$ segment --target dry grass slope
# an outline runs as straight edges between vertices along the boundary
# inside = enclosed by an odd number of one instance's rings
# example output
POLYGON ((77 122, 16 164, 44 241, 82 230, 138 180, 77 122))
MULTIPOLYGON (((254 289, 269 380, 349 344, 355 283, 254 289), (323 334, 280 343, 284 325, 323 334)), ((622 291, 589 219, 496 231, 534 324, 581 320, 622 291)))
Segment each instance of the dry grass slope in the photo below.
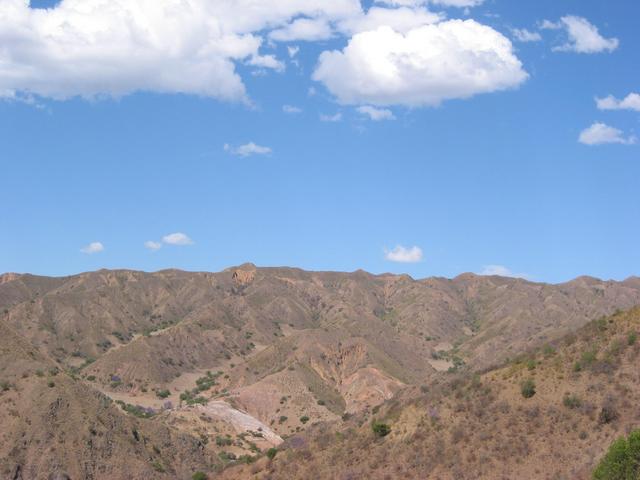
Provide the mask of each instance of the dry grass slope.
POLYGON ((189 478, 195 469, 211 472, 245 461, 257 460, 244 471, 232 469, 224 475, 297 475, 302 478, 317 470, 328 478, 386 477, 489 478, 497 471, 502 475, 539 475, 527 460, 510 462, 509 458, 534 458, 545 466, 542 475, 555 464, 558 475, 582 475, 582 470, 563 472, 562 460, 588 468, 586 458, 599 455, 602 444, 627 417, 625 395, 614 396, 604 373, 615 367, 615 383, 634 389, 626 358, 635 347, 620 348, 621 357, 577 343, 544 353, 540 350, 604 315, 640 304, 640 278, 612 283, 586 277, 558 285, 465 274, 453 279, 432 278, 421 280, 388 274, 309 272, 288 268, 260 268, 247 264, 218 273, 167 271, 153 273, 105 270, 60 278, 7 274, 0 276, 0 315, 2 359, 0 366, 0 470, 12 479, 43 478, 60 472, 72 478, 189 478), (242 428, 243 423, 263 426, 286 439, 288 447, 271 462, 262 455, 273 445, 262 432, 242 428), (592 429, 586 427, 600 415, 607 391, 617 417, 592 429), (374 438, 369 424, 372 418, 382 418, 393 427, 389 436, 374 438), (536 394, 525 400, 520 393, 521 381, 534 380, 536 394), (545 435, 571 445, 541 441, 545 435), (566 401, 579 407, 564 407, 565 390, 572 396, 566 401), (521 357, 522 352, 537 351, 535 358, 521 357), (494 370, 510 358, 510 366, 494 370), (199 407, 209 402, 217 408, 199 407), (326 461, 336 469, 322 467, 326 461))
POLYGON ((274 460, 252 466, 229 470, 224 478, 293 479, 352 479, 361 478, 382 479, 405 478, 426 479, 504 479, 519 478, 554 479, 589 479, 595 466, 613 440, 640 426, 640 413, 637 402, 640 395, 640 339, 640 307, 631 311, 596 320, 558 342, 520 356, 502 367, 480 375, 462 376, 435 384, 425 393, 417 389, 405 392, 376 411, 365 412, 346 421, 319 425, 305 434, 289 438, 274 460), (391 426, 391 433, 383 438, 376 436, 369 427, 374 418, 391 426), (535 387, 535 394, 525 398, 522 385, 530 379, 535 387))

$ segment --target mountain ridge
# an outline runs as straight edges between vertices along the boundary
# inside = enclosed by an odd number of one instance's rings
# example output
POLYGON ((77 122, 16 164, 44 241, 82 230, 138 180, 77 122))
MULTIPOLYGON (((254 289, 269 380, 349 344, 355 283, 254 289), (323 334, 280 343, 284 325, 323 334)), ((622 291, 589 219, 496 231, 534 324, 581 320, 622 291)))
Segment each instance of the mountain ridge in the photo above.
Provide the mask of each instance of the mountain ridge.
POLYGON ((265 270, 288 270, 322 274, 352 274, 363 273, 375 277, 405 277, 417 282, 433 279, 441 279, 453 281, 462 277, 489 277, 505 278, 524 281, 529 283, 555 285, 561 285, 584 279, 595 280, 601 282, 612 282, 623 283, 629 281, 640 281, 640 275, 630 275, 623 279, 605 279, 590 275, 579 275, 571 279, 557 282, 551 282, 511 276, 499 275, 489 275, 468 271, 462 272, 451 277, 435 275, 415 278, 407 273, 382 272, 375 273, 362 269, 357 269, 352 271, 340 270, 309 270, 297 267, 283 265, 277 266, 259 266, 251 262, 245 262, 238 265, 232 265, 216 271, 208 270, 188 270, 177 268, 165 268, 158 270, 143 270, 128 268, 103 268, 95 270, 89 270, 63 275, 49 275, 26 272, 17 272, 9 271, 0 273, 0 284, 25 277, 56 279, 67 279, 100 272, 125 272, 147 274, 177 273, 194 274, 214 274, 246 269, 265 270))

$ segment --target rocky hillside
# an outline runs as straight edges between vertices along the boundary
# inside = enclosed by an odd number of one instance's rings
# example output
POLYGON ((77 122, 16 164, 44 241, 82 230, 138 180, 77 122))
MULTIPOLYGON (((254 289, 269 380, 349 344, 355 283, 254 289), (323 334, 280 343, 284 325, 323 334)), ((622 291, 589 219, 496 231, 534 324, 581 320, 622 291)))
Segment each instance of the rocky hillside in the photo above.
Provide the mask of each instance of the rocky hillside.
POLYGON ((640 412, 637 401, 640 395, 640 338, 640 309, 636 309, 597 320, 559 341, 522 355, 500 368, 478 375, 459 375, 438 381, 427 387, 410 389, 381 406, 335 422, 319 423, 305 433, 289 437, 272 460, 264 458, 252 465, 232 467, 225 472, 224 478, 290 479, 380 479, 401 478, 468 479, 525 478, 548 479, 590 479, 596 466, 612 442, 640 427, 640 412))
POLYGON ((0 321, 0 440, 0 477, 15 480, 40 479, 173 478, 189 478, 195 468, 214 470, 219 460, 212 452, 208 454, 198 438, 166 427, 161 422, 143 421, 121 411, 111 399, 61 370, 58 365, 43 356, 2 321, 0 321))
POLYGON ((146 476, 149 467, 173 478, 188 478, 194 469, 218 470, 237 461, 256 458, 285 439, 325 425, 341 425, 345 418, 362 419, 377 409, 386 410, 394 402, 407 401, 417 390, 439 391, 453 378, 483 373, 525 352, 551 344, 600 317, 640 305, 640 278, 617 282, 582 277, 564 284, 550 285, 517 279, 464 274, 454 279, 432 278, 417 281, 405 275, 303 271, 289 268, 260 268, 247 264, 218 273, 167 271, 148 273, 122 270, 93 272, 61 278, 11 274, 0 275, 0 319, 6 358, 18 360, 0 364, 0 381, 12 386, 0 395, 3 445, 20 445, 0 454, 4 471, 38 479, 41 472, 65 471, 72 478, 118 478, 123 470, 146 476), (97 447, 85 437, 95 421, 106 427, 101 438, 122 439, 97 447), (73 424, 58 424, 47 416, 52 404, 74 418, 73 424), (148 440, 132 445, 132 428, 148 440), (51 442, 60 436, 73 450, 51 442), (34 428, 23 420, 27 418, 39 419, 34 428))

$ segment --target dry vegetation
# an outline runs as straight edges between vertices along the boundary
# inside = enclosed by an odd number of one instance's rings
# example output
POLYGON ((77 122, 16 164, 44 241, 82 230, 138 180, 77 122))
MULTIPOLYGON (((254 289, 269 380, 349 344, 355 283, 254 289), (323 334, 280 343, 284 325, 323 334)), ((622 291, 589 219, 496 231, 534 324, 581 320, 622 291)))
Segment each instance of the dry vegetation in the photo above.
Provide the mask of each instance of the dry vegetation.
POLYGON ((414 280, 407 276, 308 272, 288 268, 260 269, 245 265, 219 273, 101 271, 57 279, 13 274, 0 276, 0 474, 13 480, 37 478, 170 478, 189 479, 196 473, 237 478, 540 478, 585 478, 612 439, 638 423, 633 398, 637 393, 637 311, 597 321, 592 320, 640 304, 640 278, 608 283, 585 277, 558 286, 467 274, 452 279, 414 280))
POLYGON ((261 465, 228 471, 226 478, 286 478, 387 479, 400 478, 477 479, 516 478, 587 479, 612 441, 640 426, 640 412, 637 401, 640 396, 640 342, 636 339, 640 328, 640 308, 592 322, 575 334, 569 335, 557 343, 520 356, 502 367, 479 375, 461 376, 434 384, 424 393, 417 389, 405 392, 376 411, 367 412, 342 422, 319 425, 305 434, 288 438, 273 461, 261 465), (373 420, 390 425, 390 433, 384 436, 376 435, 371 426, 373 420), (529 379, 535 386, 535 394, 526 398, 521 387, 529 379))

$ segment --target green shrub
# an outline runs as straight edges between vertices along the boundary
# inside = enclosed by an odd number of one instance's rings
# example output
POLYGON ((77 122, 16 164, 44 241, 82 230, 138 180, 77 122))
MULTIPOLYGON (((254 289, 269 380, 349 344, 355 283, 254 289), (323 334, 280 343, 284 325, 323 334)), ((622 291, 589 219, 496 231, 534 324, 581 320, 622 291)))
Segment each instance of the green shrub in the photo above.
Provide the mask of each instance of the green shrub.
POLYGON ((529 359, 526 363, 527 369, 530 370, 534 370, 536 367, 536 361, 533 359, 529 359))
POLYGON ((256 459, 257 458, 248 454, 243 454, 245 455, 241 455, 237 460, 242 463, 249 464, 253 463, 256 459))
POLYGON ((573 394, 571 395, 566 395, 563 399, 563 403, 565 407, 572 409, 578 408, 582 405, 582 401, 581 400, 577 395, 573 394))
POLYGON ((117 338, 120 342, 124 343, 128 340, 127 339, 123 333, 118 331, 114 331, 113 333, 112 331, 112 335, 117 338))
POLYGON ((620 339, 615 339, 615 340, 611 342, 608 352, 609 357, 615 357, 621 354, 624 349, 624 342, 620 339))
POLYGON ((276 448, 272 447, 267 450, 266 454, 269 459, 272 459, 277 455, 278 451, 276 448))
POLYGON ((635 480, 640 478, 640 430, 635 430, 629 434, 628 439, 622 437, 612 443, 608 451, 598 465, 593 474, 594 480, 635 480))
POLYGON ((157 390, 156 394, 159 398, 164 399, 170 396, 170 391, 166 389, 158 391, 157 390))
POLYGON ((373 431, 376 436, 380 437, 384 437, 390 433, 391 432, 391 428, 386 424, 381 422, 375 421, 371 423, 371 426, 373 431))
POLYGON ((286 416, 280 416, 279 419, 279 424, 281 424, 287 421, 288 417, 286 416))
POLYGON ((530 398, 534 396, 536 392, 536 390, 535 383, 533 379, 528 379, 524 381, 523 381, 521 385, 521 393, 524 398, 530 398))
POLYGON ((196 389, 192 391, 186 391, 180 394, 180 400, 185 401, 189 405, 200 404, 204 405, 208 402, 206 398, 202 396, 195 396, 196 389))
POLYGON ((126 412, 135 416, 139 418, 144 418, 146 419, 151 418, 157 413, 151 408, 146 408, 142 406, 129 404, 119 400, 116 400, 116 403, 126 412))
POLYGON ((305 415, 301 417, 300 418, 301 423, 305 424, 309 421, 309 417, 305 415))
POLYGON ((192 476, 192 480, 207 480, 208 478, 206 474, 204 472, 198 471, 199 472, 195 472, 192 476))
POLYGON ((606 401, 603 405, 600 412, 598 419, 600 424, 607 424, 612 422, 618 418, 618 413, 615 407, 612 402, 606 401))
POLYGON ((216 445, 219 446, 229 446, 233 444, 233 440, 231 438, 227 437, 217 436, 216 439, 216 445))
POLYGON ((592 349, 584 352, 583 353, 581 357, 581 361, 580 363, 584 366, 588 366, 595 362, 597 355, 596 351, 592 349))
POLYGON ((154 461, 151 465, 155 471, 156 470, 158 472, 163 473, 166 471, 164 467, 161 462, 157 461, 155 463, 154 461))
POLYGON ((218 453, 219 458, 224 461, 233 461, 237 459, 236 455, 234 454, 235 453, 222 451, 218 453))
POLYGON ((637 340, 637 334, 636 332, 632 332, 628 334, 627 341, 628 345, 631 346, 635 344, 637 340))
POLYGON ((219 375, 218 373, 214 374, 208 370, 206 376, 198 378, 196 381, 196 387, 193 392, 196 394, 210 389, 217 384, 216 379, 219 375))
MULTIPOLYGON (((603 317, 595 321, 595 324, 598 330, 603 331, 605 331, 607 327, 607 319, 603 317)), ((614 314, 614 315, 617 314, 617 310, 614 314)))

